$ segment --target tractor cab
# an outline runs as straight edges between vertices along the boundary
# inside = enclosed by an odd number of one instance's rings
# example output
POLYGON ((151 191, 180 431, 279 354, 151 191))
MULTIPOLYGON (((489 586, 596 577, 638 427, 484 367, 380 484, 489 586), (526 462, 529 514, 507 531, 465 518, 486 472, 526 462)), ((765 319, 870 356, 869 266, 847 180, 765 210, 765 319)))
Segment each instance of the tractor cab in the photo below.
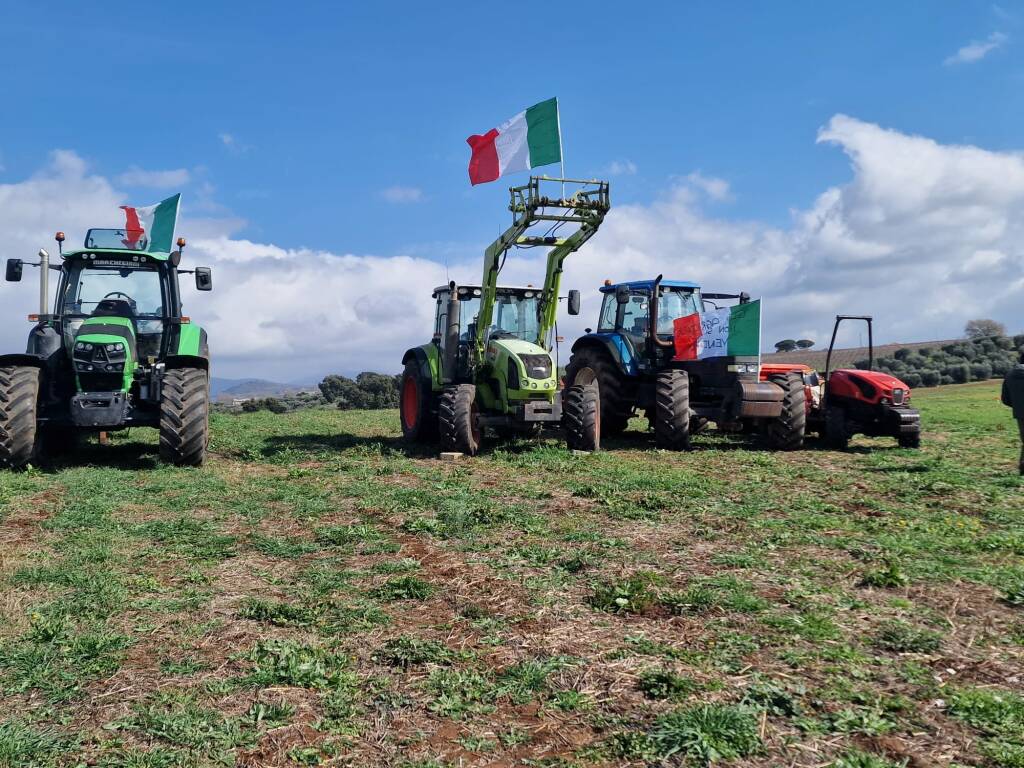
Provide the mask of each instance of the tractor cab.
POLYGON ((601 334, 620 334, 631 349, 631 358, 643 357, 646 343, 651 335, 650 320, 652 303, 657 305, 656 325, 654 330, 657 337, 671 342, 674 332, 674 319, 703 312, 700 288, 697 284, 688 281, 644 280, 612 284, 609 280, 600 288, 603 298, 597 332, 601 334), (657 289, 657 302, 651 301, 657 289))
MULTIPOLYGON (((492 321, 485 331, 485 339, 510 339, 531 340, 537 337, 539 326, 540 291, 532 286, 520 287, 497 286, 492 321)), ((460 344, 469 344, 475 337, 481 304, 482 290, 480 286, 457 286, 456 291, 460 305, 459 330, 460 344)), ((433 294, 436 303, 434 335, 443 350, 445 342, 445 333, 451 289, 448 285, 435 288, 433 294)))

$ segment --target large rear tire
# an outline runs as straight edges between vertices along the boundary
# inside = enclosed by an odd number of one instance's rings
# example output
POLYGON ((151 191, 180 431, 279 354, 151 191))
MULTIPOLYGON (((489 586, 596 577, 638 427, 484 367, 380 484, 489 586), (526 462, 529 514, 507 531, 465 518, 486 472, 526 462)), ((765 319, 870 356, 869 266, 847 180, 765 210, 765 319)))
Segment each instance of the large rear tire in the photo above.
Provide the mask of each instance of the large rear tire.
POLYGON ((438 422, 431 409, 432 392, 430 382, 423 379, 416 360, 410 360, 406 365, 402 376, 399 393, 400 401, 400 419, 404 438, 408 441, 416 443, 425 443, 436 442, 438 435, 438 422))
POLYGON ((771 421, 767 427, 767 435, 771 447, 777 450, 795 450, 802 447, 806 430, 806 392, 802 377, 799 373, 792 372, 785 374, 778 374, 769 377, 769 381, 783 389, 782 412, 778 418, 771 421))
POLYGON ((595 381, 585 385, 577 384, 564 390, 562 399, 563 423, 566 435, 567 446, 571 449, 593 452, 599 450, 602 428, 602 411, 599 386, 595 381))
POLYGON ((36 459, 39 452, 39 433, 37 425, 37 414, 40 374, 39 368, 26 366, 0 367, 0 469, 22 469, 36 459))
POLYGON ((162 395, 160 415, 160 455, 163 460, 178 466, 200 466, 205 462, 209 437, 209 379, 207 371, 200 368, 177 368, 165 371, 162 383, 162 395))
POLYGON ((438 410, 438 421, 442 446, 443 450, 458 452, 471 456, 477 455, 482 441, 482 430, 480 426, 475 394, 476 387, 471 384, 460 384, 445 388, 440 400, 438 410))
POLYGON ((625 384, 616 365, 607 353, 591 347, 585 347, 573 353, 566 369, 566 388, 576 385, 586 385, 596 381, 598 386, 601 409, 601 421, 602 437, 616 437, 625 430, 632 412, 632 406, 624 392, 625 384))
POLYGON ((656 443, 659 447, 672 450, 686 450, 690 448, 690 433, 691 415, 689 405, 689 380, 687 372, 677 369, 658 371, 655 381, 655 435, 656 443))
POLYGON ((841 407, 827 406, 825 414, 825 427, 824 434, 827 445, 836 450, 847 450, 851 436, 844 411, 841 407))

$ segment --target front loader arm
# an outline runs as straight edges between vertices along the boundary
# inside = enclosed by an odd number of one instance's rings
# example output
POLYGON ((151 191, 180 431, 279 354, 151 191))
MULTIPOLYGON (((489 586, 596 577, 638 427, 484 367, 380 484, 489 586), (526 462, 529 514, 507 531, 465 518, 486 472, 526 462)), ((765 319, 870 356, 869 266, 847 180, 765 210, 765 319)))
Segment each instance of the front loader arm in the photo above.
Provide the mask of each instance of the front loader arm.
POLYGON ((603 211, 591 221, 584 224, 579 230, 569 237, 558 241, 548 254, 545 281, 538 308, 539 324, 536 344, 550 350, 549 336, 556 323, 559 292, 564 261, 569 255, 577 250, 595 234, 603 219, 603 211))

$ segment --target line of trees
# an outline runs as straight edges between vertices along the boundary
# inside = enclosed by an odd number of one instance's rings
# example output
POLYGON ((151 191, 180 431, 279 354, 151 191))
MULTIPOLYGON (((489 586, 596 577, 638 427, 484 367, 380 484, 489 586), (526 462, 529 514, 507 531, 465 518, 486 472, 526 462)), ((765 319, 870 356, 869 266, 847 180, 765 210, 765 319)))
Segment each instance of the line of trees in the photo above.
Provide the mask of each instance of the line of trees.
MULTIPOLYGON (((1024 349, 1024 333, 1011 338, 1005 335, 977 336, 938 347, 903 348, 896 350, 892 357, 881 357, 876 360, 875 368, 899 378, 912 388, 964 383, 1004 377, 1017 362, 1024 349)), ((868 359, 856 361, 855 366, 862 369, 867 368, 868 359)))
POLYGON ((368 372, 359 373, 354 379, 339 375, 328 375, 318 386, 325 402, 334 404, 340 410, 360 409, 378 409, 397 408, 399 403, 399 389, 401 376, 390 375, 368 372))

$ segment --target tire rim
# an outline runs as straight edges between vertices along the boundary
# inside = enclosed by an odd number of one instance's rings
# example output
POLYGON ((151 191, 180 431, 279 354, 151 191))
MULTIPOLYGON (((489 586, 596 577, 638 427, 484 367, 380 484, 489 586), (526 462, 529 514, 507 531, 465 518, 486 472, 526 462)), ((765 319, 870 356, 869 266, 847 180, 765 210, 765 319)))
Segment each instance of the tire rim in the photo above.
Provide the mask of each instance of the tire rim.
POLYGON ((571 383, 575 385, 585 385, 597 382, 596 372, 591 367, 581 367, 577 372, 572 382, 571 383))
POLYGON ((402 388, 402 394, 401 407, 403 423, 408 430, 415 428, 418 418, 419 403, 417 383, 414 378, 410 376, 405 378, 402 388))
POLYGON ((470 411, 471 433, 475 448, 479 447, 481 440, 481 431, 479 423, 479 415, 478 408, 474 400, 470 411))

